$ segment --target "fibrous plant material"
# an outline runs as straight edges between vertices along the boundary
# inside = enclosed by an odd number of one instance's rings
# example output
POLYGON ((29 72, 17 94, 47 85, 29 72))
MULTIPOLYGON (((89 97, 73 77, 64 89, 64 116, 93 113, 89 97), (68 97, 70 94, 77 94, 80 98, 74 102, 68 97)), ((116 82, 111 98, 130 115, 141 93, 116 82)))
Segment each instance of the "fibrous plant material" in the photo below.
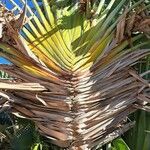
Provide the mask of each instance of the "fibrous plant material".
POLYGON ((148 94, 149 85, 148 81, 142 79, 132 67, 138 60, 150 54, 150 49, 145 48, 150 42, 147 38, 149 34, 149 14, 146 10, 149 5, 145 5, 140 1, 128 7, 123 7, 128 1, 122 0, 116 5, 115 0, 111 0, 107 6, 105 0, 99 1, 76 1, 69 5, 65 4, 61 7, 56 2, 54 6, 52 1, 42 0, 42 5, 35 0, 29 5, 23 0, 18 1, 18 5, 12 0, 10 2, 14 7, 11 12, 7 9, 7 5, 0 5, 0 17, 1 21, 0 40, 0 55, 11 61, 15 65, 1 65, 0 69, 8 73, 14 79, 0 83, 0 96, 4 98, 0 106, 4 107, 7 103, 7 109, 11 109, 13 114, 33 120, 36 124, 41 134, 49 138, 51 142, 61 147, 77 150, 82 150, 95 149, 98 145, 100 146, 110 141, 129 129, 133 124, 127 120, 127 116, 138 108, 146 108, 150 98, 148 94), (20 2, 25 5, 21 10, 20 2), (135 24, 138 20, 141 26, 135 24))

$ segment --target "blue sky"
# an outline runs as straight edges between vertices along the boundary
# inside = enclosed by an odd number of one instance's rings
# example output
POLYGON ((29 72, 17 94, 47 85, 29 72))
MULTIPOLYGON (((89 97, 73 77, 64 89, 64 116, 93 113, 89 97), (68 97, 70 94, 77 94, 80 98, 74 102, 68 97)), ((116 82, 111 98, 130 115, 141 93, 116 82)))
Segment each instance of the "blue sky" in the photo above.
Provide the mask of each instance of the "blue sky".
POLYGON ((0 57, 0 64, 10 64, 10 62, 4 58, 2 57, 0 57))

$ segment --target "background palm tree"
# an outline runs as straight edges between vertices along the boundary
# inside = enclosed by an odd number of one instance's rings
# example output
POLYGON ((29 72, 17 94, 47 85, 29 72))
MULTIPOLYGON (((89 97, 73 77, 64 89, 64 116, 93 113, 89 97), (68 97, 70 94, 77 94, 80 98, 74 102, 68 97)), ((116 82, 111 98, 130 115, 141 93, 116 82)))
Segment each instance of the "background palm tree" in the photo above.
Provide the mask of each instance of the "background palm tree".
POLYGON ((128 7, 124 7, 129 1, 121 0, 119 3, 114 0, 110 1, 108 5, 103 1, 91 3, 91 1, 82 1, 76 3, 72 3, 72 8, 67 4, 62 7, 59 5, 53 5, 46 0, 42 0, 42 8, 37 1, 33 0, 29 6, 25 6, 21 15, 16 15, 21 11, 21 4, 17 5, 15 1, 11 1, 15 16, 2 5, 1 8, 1 23, 2 29, 0 34, 1 38, 0 47, 0 54, 12 62, 15 66, 6 66, 2 65, 1 69, 7 72, 14 78, 13 82, 0 83, 1 95, 5 100, 9 102, 8 106, 15 115, 33 120, 36 124, 41 134, 49 138, 52 143, 62 147, 68 147, 71 149, 93 149, 104 144, 117 137, 131 127, 134 124, 126 119, 128 115, 138 109, 148 109, 149 96, 147 90, 149 87, 149 83, 138 75, 136 71, 131 68, 139 59, 148 55, 150 51, 144 47, 150 43, 146 37, 149 37, 149 22, 147 9, 149 5, 145 4, 140 1, 136 3, 130 3, 128 7), (31 5, 35 9, 34 14, 30 7, 31 5))

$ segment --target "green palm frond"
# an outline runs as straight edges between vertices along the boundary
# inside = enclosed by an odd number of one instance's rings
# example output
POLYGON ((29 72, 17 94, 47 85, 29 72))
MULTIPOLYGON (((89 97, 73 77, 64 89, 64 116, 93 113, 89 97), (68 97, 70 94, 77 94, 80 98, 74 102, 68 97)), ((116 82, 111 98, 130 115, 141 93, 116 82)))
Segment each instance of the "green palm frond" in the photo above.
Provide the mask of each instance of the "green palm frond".
POLYGON ((9 77, 9 75, 3 71, 0 71, 0 79, 8 79, 9 77))
POLYGON ((63 1, 54 1, 42 0, 42 3, 36 0, 32 0, 29 4, 23 0, 18 1, 8 0, 14 6, 11 13, 5 4, 0 6, 0 23, 2 28, 0 34, 0 55, 11 61, 15 65, 9 66, 1 65, 0 68, 12 76, 15 80, 8 82, 0 82, 1 91, 0 95, 9 102, 10 107, 13 114, 33 120, 36 124, 41 134, 49 138, 50 142, 63 148, 76 149, 95 149, 98 145, 100 146, 112 140, 128 130, 134 124, 126 119, 128 115, 138 109, 145 109, 149 103, 141 102, 140 96, 145 97, 144 101, 148 102, 149 97, 145 95, 145 91, 149 86, 149 82, 141 77, 132 67, 141 59, 150 54, 149 45, 150 23, 148 10, 150 5, 143 3, 143 0, 129 4, 130 1, 123 0, 119 1, 112 0, 109 2, 104 0, 100 1, 68 1, 64 4, 63 1), (24 5, 23 9, 19 6, 20 1, 24 5))

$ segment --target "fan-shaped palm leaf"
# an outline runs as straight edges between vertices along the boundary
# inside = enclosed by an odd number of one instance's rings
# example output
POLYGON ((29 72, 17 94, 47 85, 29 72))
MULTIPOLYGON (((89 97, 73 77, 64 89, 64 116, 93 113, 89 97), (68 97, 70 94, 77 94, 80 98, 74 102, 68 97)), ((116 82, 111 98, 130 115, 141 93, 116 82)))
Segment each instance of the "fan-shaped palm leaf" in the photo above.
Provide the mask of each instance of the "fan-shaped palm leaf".
POLYGON ((149 83, 137 75, 136 71, 130 67, 143 57, 150 54, 150 49, 143 49, 144 46, 149 44, 149 40, 147 40, 144 34, 149 38, 149 22, 147 9, 150 5, 145 5, 140 1, 128 7, 123 7, 129 2, 122 0, 116 5, 115 0, 111 0, 106 7, 105 0, 99 1, 77 1, 70 6, 52 5, 51 1, 43 0, 41 6, 36 0, 32 0, 32 4, 27 5, 24 0, 15 1, 9 0, 13 7, 12 11, 7 10, 7 4, 0 7, 1 20, 0 45, 0 55, 10 60, 15 65, 11 66, 1 65, 0 69, 2 69, 15 78, 14 83, 6 82, 0 83, 1 92, 0 95, 9 101, 13 113, 17 115, 31 119, 36 123, 42 135, 51 139, 51 142, 61 147, 68 147, 71 149, 91 149, 103 144, 115 138, 130 128, 133 123, 127 123, 127 115, 146 104, 139 103, 140 96, 144 97, 143 101, 149 102, 149 96, 143 94, 144 89, 149 87, 149 83), (21 15, 21 6, 20 2, 25 5, 21 15))

